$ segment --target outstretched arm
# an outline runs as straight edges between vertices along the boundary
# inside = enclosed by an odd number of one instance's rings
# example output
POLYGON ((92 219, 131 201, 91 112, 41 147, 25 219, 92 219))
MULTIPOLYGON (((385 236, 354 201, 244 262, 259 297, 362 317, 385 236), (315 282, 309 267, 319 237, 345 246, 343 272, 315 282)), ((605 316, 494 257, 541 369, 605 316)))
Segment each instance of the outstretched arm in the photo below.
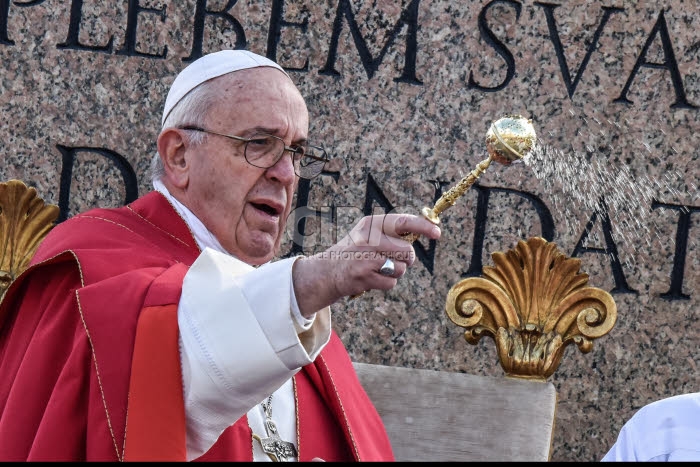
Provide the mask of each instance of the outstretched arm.
POLYGON ((371 289, 389 290, 395 286, 398 280, 415 261, 415 252, 411 244, 400 237, 410 233, 434 239, 440 238, 441 232, 438 226, 419 216, 406 214, 389 214, 363 217, 345 237, 326 251, 296 261, 293 268, 293 281, 296 298, 302 314, 307 317, 319 310, 334 303, 342 297, 355 295, 371 289), (394 276, 380 275, 379 270, 387 258, 391 258, 397 267, 394 276))

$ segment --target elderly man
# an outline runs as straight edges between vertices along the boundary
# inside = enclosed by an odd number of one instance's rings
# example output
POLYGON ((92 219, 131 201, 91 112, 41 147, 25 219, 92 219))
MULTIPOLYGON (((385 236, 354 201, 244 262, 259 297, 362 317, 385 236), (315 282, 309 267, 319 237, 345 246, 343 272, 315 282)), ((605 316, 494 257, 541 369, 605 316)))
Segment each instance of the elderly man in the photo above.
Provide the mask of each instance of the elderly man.
POLYGON ((330 304, 371 289, 391 289, 416 259, 411 245, 400 237, 411 233, 439 239, 439 228, 419 216, 393 214, 363 218, 342 241, 319 254, 272 261, 278 252, 298 178, 318 176, 326 161, 325 150, 307 143, 309 119, 304 99, 284 70, 274 62, 250 52, 226 50, 202 57, 180 72, 167 95, 153 168, 154 190, 124 208, 88 210, 56 226, 42 243, 27 271, 10 286, 0 311, 0 460, 298 460, 359 461, 394 460, 381 420, 359 383, 346 350, 331 326, 330 304))

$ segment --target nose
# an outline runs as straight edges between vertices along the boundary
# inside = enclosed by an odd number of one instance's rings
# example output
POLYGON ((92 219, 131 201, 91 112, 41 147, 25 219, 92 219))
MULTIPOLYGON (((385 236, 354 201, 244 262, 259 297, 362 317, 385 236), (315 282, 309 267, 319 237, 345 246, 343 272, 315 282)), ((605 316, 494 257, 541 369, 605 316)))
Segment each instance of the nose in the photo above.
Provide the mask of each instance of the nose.
POLYGON ((296 180, 296 174, 294 170, 293 159, 293 154, 289 151, 285 151, 282 157, 277 161, 278 162, 266 170, 266 176, 271 179, 278 181, 284 185, 293 184, 296 180))

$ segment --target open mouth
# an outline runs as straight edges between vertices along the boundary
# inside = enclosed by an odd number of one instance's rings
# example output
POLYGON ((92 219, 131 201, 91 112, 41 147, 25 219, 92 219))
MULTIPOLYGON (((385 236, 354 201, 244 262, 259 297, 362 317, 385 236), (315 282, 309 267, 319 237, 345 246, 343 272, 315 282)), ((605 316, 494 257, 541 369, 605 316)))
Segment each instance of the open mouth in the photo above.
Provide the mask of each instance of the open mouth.
POLYGON ((257 209, 264 212, 269 215, 273 216, 277 216, 280 214, 281 210, 274 206, 270 204, 264 203, 251 203, 252 206, 257 209))

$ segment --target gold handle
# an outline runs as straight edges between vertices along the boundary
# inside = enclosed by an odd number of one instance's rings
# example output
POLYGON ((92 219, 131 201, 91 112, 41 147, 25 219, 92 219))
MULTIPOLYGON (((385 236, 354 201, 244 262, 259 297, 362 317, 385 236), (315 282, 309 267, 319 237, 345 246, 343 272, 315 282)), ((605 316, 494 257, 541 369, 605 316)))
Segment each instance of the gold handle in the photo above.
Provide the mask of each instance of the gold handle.
MULTIPOLYGON (((483 172, 488 168, 492 161, 491 156, 478 164, 475 169, 471 172, 453 187, 442 195, 435 204, 433 208, 424 207, 421 211, 421 215, 426 219, 436 225, 440 223, 439 215, 445 210, 455 204, 457 199, 463 195, 474 183, 483 172)), ((412 243, 420 238, 420 234, 411 233, 400 236, 402 239, 410 243, 412 243)), ((364 291, 359 294, 356 294, 349 297, 352 300, 364 294, 364 291)))

